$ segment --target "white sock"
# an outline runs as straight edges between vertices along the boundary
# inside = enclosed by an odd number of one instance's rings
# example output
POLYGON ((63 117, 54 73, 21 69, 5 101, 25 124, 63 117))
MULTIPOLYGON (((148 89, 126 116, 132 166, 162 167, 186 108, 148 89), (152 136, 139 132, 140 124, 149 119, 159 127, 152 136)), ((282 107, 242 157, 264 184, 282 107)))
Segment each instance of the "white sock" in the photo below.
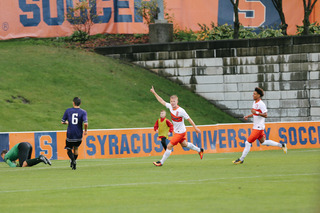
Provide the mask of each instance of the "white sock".
POLYGON ((240 158, 241 161, 243 161, 245 157, 246 157, 249 152, 251 148, 251 142, 250 144, 247 140, 245 143, 245 147, 243 151, 242 156, 240 158))
POLYGON ((199 152, 202 150, 200 148, 189 142, 187 142, 187 148, 191 149, 195 151, 199 152))
POLYGON ((272 146, 281 147, 283 146, 279 143, 271 140, 264 140, 266 141, 261 144, 263 145, 267 145, 272 146))
POLYGON ((173 150, 166 149, 165 153, 163 155, 162 159, 160 161, 162 165, 170 155, 172 151, 173 150))

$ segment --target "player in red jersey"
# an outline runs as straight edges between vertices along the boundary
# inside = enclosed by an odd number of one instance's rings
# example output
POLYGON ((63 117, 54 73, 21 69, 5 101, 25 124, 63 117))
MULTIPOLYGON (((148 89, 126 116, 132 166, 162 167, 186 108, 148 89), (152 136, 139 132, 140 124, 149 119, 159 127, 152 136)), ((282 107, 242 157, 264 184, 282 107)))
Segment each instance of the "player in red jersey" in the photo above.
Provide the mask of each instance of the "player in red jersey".
POLYGON ((266 140, 265 133, 264 134, 265 124, 265 118, 267 118, 267 110, 266 106, 261 99, 264 95, 264 91, 260 88, 256 87, 254 92, 253 93, 253 100, 254 98, 253 106, 251 110, 252 114, 249 115, 244 117, 246 121, 249 117, 253 117, 253 123, 254 123, 252 132, 249 137, 245 143, 245 147, 244 149, 241 157, 233 162, 235 164, 242 164, 244 161, 244 159, 249 152, 251 148, 251 143, 252 143, 258 139, 262 145, 274 146, 282 148, 285 153, 287 153, 287 147, 285 143, 282 144, 271 140, 266 140))
POLYGON ((203 154, 204 150, 203 149, 198 147, 191 143, 186 141, 185 134, 186 136, 186 128, 184 123, 184 119, 187 119, 189 122, 194 128, 197 133, 201 133, 200 129, 198 128, 197 127, 193 121, 189 116, 184 109, 179 106, 178 105, 178 97, 174 95, 170 97, 170 104, 166 102, 157 94, 152 86, 150 90, 154 95, 159 102, 163 105, 170 110, 173 125, 175 134, 168 145, 166 150, 161 160, 153 163, 156 166, 162 166, 167 158, 169 157, 172 151, 173 146, 174 146, 180 143, 181 147, 186 147, 193 150, 198 152, 200 156, 201 160, 203 158, 203 154))

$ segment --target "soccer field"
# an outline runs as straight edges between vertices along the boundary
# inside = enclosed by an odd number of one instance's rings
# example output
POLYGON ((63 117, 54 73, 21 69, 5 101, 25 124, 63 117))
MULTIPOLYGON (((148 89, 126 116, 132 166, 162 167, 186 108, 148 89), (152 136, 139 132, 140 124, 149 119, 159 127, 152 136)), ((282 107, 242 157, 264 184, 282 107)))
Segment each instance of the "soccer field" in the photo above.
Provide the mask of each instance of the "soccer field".
POLYGON ((241 153, 205 154, 203 160, 200 160, 198 155, 172 155, 162 167, 156 167, 151 163, 160 157, 152 157, 121 159, 111 159, 79 160, 76 171, 71 170, 68 161, 53 161, 51 167, 42 164, 29 168, 10 168, 4 163, 0 164, 1 175, 0 188, 1 197, 0 202, 1 212, 116 212, 255 212, 319 212, 320 184, 320 149, 303 149, 299 150, 290 150, 286 156, 281 150, 272 151, 250 152, 243 165, 233 165, 232 161, 239 157, 241 153))

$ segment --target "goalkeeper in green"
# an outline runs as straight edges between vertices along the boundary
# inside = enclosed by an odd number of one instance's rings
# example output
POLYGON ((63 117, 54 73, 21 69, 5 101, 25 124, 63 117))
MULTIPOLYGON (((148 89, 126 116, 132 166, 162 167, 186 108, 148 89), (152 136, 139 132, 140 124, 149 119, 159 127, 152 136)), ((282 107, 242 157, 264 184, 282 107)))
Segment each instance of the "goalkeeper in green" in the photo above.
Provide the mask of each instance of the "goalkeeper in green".
POLYGON ((9 150, 4 150, 1 152, 1 156, 7 164, 11 167, 28 167, 33 166, 41 162, 51 165, 51 164, 50 160, 45 157, 46 156, 41 155, 37 158, 31 159, 32 151, 32 147, 30 143, 26 142, 22 142, 17 144, 13 147, 13 148, 8 151, 9 150), (15 163, 15 162, 18 158, 19 159, 19 163, 15 163))

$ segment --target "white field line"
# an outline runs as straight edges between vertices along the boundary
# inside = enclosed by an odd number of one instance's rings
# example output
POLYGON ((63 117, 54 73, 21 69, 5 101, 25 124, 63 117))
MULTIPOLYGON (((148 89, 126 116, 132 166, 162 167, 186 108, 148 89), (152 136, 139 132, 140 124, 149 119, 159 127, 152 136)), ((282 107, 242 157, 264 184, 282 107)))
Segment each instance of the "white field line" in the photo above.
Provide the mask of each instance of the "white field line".
MULTIPOLYGON (((141 158, 137 157, 135 158, 123 158, 103 159, 92 159, 78 160, 78 162, 80 162, 81 167, 104 166, 122 165, 129 164, 148 164, 152 163, 152 160, 147 162, 146 163, 145 158, 141 158), (103 164, 85 165, 81 165, 81 161, 94 162, 106 162, 103 164)), ((28 170, 40 170, 53 169, 58 168, 58 169, 62 168, 66 168, 66 166, 55 166, 54 163, 56 160, 53 161, 53 166, 43 167, 23 168, 8 168, 3 162, 4 167, 0 167, 0 171, 3 172, 18 172, 28 170)), ((288 150, 288 154, 290 154, 290 152, 320 152, 320 149, 310 150, 302 150, 296 149, 298 150, 292 149, 294 150, 288 150)), ((208 158, 210 159, 205 159, 205 161, 226 160, 233 160, 229 158, 208 158)), ((176 159, 173 161, 178 162, 182 162, 186 160, 180 159, 176 159)), ((63 161, 67 161, 68 163, 65 165, 69 165, 69 160, 60 160, 63 161)), ((223 153, 226 154, 235 154, 233 153, 223 153)), ((210 154, 215 154, 213 153, 207 153, 210 154)))
POLYGON ((302 152, 319 152, 320 150, 320 149, 310 150, 302 150, 296 149, 298 150, 288 150, 289 153, 289 151, 302 152))
POLYGON ((0 193, 9 193, 24 192, 45 191, 69 190, 78 189, 99 188, 117 187, 130 186, 153 185, 174 184, 184 184, 199 183, 204 182, 221 181, 217 183, 220 183, 225 180, 244 179, 250 179, 267 178, 280 177, 301 176, 307 176, 320 175, 320 173, 304 173, 300 174, 295 174, 273 175, 254 176, 248 177, 240 177, 218 178, 202 179, 194 180, 180 180, 176 181, 158 182, 144 182, 126 183, 112 184, 92 185, 88 185, 72 187, 65 187, 49 189, 48 188, 44 189, 34 189, 12 190, 6 190, 0 191, 0 193))
MULTIPOLYGON (((86 165, 82 165, 81 160, 77 161, 79 163, 77 164, 79 168, 88 167, 107 166, 119 165, 144 164, 149 164, 153 167, 152 160, 148 161, 138 161, 118 162, 110 162, 109 159, 100 159, 91 160, 83 162, 86 165), (98 163, 90 164, 86 164, 89 162, 106 162, 103 164, 96 164, 98 163)), ((9 168, 6 164, 5 167, 0 167, 2 173, 3 172, 18 172, 23 171, 21 172, 28 171, 40 170, 55 169, 68 168, 70 164, 70 163, 67 159, 67 163, 65 163, 62 167, 60 161, 59 164, 61 166, 55 166, 54 164, 54 160, 52 166, 40 167, 35 167, 29 168, 31 167, 25 168, 9 168), (5 168, 6 169, 1 169, 1 168, 5 168)), ((226 160, 226 159, 233 160, 229 158, 215 158, 213 159, 206 159, 206 161, 226 160)), ((175 159, 174 162, 185 162, 185 160, 183 160, 175 159)))

